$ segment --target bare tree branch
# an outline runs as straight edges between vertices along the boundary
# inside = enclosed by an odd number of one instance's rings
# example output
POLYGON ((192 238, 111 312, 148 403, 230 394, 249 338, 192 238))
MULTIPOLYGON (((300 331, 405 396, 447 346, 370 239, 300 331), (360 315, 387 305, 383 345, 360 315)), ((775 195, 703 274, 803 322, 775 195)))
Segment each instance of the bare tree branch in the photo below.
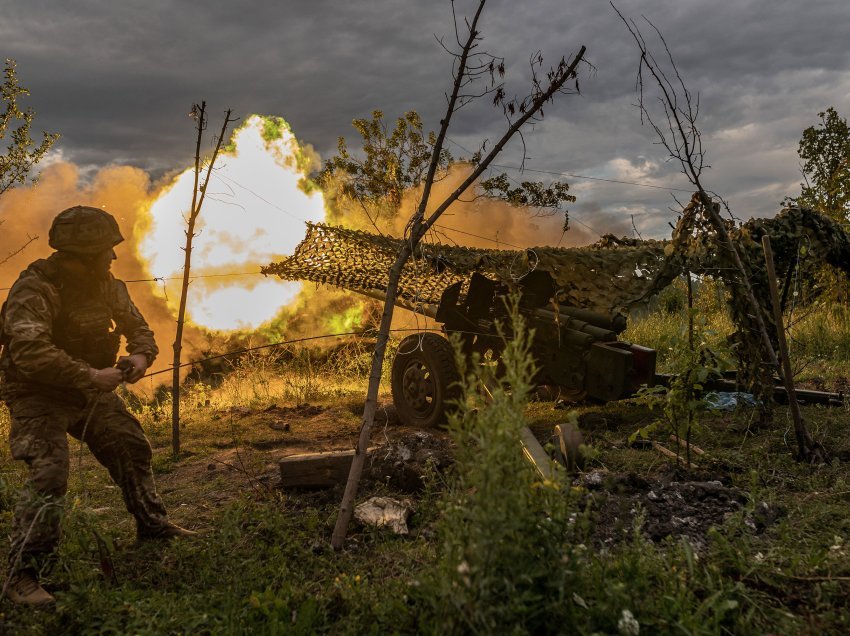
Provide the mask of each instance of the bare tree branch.
MULTIPOLYGON (((576 67, 584 59, 584 46, 569 64, 564 59, 547 74, 547 84, 543 85, 534 76, 530 93, 521 103, 525 105, 518 119, 511 124, 489 153, 478 161, 468 177, 447 197, 440 203, 427 219, 425 217, 453 114, 466 103, 461 92, 471 79, 480 75, 476 60, 469 61, 481 39, 478 29, 478 22, 486 0, 480 0, 473 18, 467 22, 467 36, 453 68, 453 85, 433 148, 433 152, 424 181, 420 202, 405 228, 405 239, 390 270, 381 322, 373 357, 359 438, 333 534, 331 544, 336 550, 342 547, 353 510, 353 505, 359 485, 376 411, 383 363, 402 270, 415 251, 421 240, 451 204, 455 202, 484 172, 508 142, 526 122, 537 116, 542 117, 542 106, 561 92, 568 81, 577 79, 576 67)), ((501 74, 502 68, 496 67, 493 72, 501 74)), ((500 104, 501 97, 495 103, 500 104)))
MULTIPOLYGON (((740 284, 744 291, 743 295, 750 308, 750 317, 755 321, 764 352, 770 365, 784 375, 764 318, 767 309, 758 301, 750 281, 752 266, 746 254, 731 240, 726 224, 720 215, 721 207, 702 184, 701 178, 705 163, 705 154, 700 131, 696 123, 699 111, 699 99, 690 92, 679 72, 668 45, 659 29, 644 16, 644 21, 654 30, 664 50, 667 65, 672 69, 672 79, 664 70, 650 49, 642 32, 634 20, 625 18, 612 1, 612 7, 630 32, 640 53, 640 59, 636 82, 639 98, 638 106, 644 119, 651 125, 671 158, 679 162, 682 172, 697 189, 695 197, 719 240, 719 244, 728 250, 738 274, 740 284), (664 116, 664 124, 657 123, 646 106, 644 94, 644 70, 648 73, 660 93, 658 97, 664 116)), ((803 422, 795 422, 798 445, 798 459, 814 459, 825 457, 824 449, 813 440, 803 422)))
POLYGON ((172 405, 172 449, 175 457, 179 456, 180 448, 180 377, 182 342, 190 277, 192 246, 195 235, 195 226, 207 193, 210 177, 226 133, 227 126, 237 120, 232 118, 230 108, 226 111, 220 133, 217 138, 214 151, 206 167, 207 171, 202 185, 199 188, 199 181, 202 170, 201 155, 200 150, 204 131, 207 126, 206 104, 203 100, 200 105, 194 104, 189 115, 197 121, 196 130, 197 130, 193 192, 190 214, 187 220, 186 241, 184 249, 184 260, 183 275, 175 338, 173 346, 172 405))
POLYGON ((20 247, 16 250, 9 253, 0 261, 0 265, 1 265, 9 261, 10 259, 24 251, 28 246, 39 238, 39 235, 32 236, 28 234, 27 237, 27 241, 20 247))

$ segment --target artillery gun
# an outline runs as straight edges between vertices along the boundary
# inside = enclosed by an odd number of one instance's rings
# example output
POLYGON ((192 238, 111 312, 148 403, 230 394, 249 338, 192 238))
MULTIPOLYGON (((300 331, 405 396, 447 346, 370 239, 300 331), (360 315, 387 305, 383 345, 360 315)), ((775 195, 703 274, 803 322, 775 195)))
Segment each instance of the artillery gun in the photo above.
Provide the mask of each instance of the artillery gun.
MULTIPOLYGON (((574 399, 588 398, 600 401, 616 400, 631 396, 641 385, 654 383, 656 355, 654 350, 617 339, 626 326, 625 317, 619 314, 609 315, 584 309, 551 303, 555 288, 551 277, 545 271, 534 271, 518 282, 519 308, 533 332, 530 351, 536 366, 535 384, 550 386, 574 399)), ((433 332, 409 335, 400 343, 392 364, 391 379, 392 395, 400 420, 407 424, 428 427, 444 422, 447 408, 459 397, 459 374, 453 349, 447 339, 433 332)), ((417 311, 441 323, 443 334, 458 337, 463 354, 470 356, 474 353, 497 364, 506 338, 510 338, 505 299, 510 291, 506 285, 474 272, 468 283, 458 282, 446 288, 437 306, 418 306, 417 311)))
MULTIPOLYGON (((520 294, 520 309, 534 333, 531 349, 538 370, 534 381, 604 401, 630 396, 641 384, 664 383, 665 377, 655 375, 655 351, 617 339, 625 325, 622 311, 647 302, 679 276, 705 275, 728 284, 729 300, 745 389, 756 389, 760 398, 778 391, 765 368, 761 341, 753 337, 752 303, 740 294, 739 268, 730 261, 732 252, 748 255, 752 285, 759 305, 769 307, 767 276, 760 264, 759 238, 770 234, 779 271, 786 271, 786 289, 805 245, 815 264, 827 263, 850 274, 850 235, 834 221, 812 210, 794 207, 785 209, 773 219, 752 219, 719 240, 705 219, 702 194, 697 193, 685 207, 669 241, 603 237, 593 245, 577 248, 543 247, 517 251, 489 250, 420 243, 400 274, 395 304, 437 320, 446 335, 456 334, 465 353, 479 352, 497 365, 504 335, 495 325, 507 315, 502 299, 509 290, 520 294)), ((403 240, 346 228, 308 223, 308 232, 291 257, 263 268, 263 274, 336 286, 385 300, 390 270, 403 246, 403 240)), ((441 334, 423 332, 402 340, 392 366, 392 393, 400 416, 405 422, 428 426, 441 421, 451 400, 459 395, 459 375, 451 345, 441 334)), ((525 451, 540 469, 547 464, 545 453, 527 426, 521 433, 525 451)), ((845 395, 797 391, 797 397, 823 404, 846 404, 845 395)), ((563 455, 570 466, 569 450, 577 448, 579 437, 556 427, 563 455)), ((711 388, 738 391, 738 384, 726 382, 711 388)), ((773 325, 769 311, 764 320, 773 325)))
MULTIPOLYGON (((459 374, 453 349, 446 336, 456 335, 465 354, 477 353, 497 366, 504 337, 510 337, 504 298, 511 293, 519 294, 519 308, 534 333, 531 350, 537 369, 535 384, 552 386, 565 393, 605 402, 630 396, 642 385, 654 382, 656 356, 653 350, 618 340, 627 323, 619 309, 637 304, 667 284, 674 274, 666 272, 662 242, 650 242, 639 247, 535 248, 527 250, 491 250, 421 243, 400 276, 396 305, 426 316, 441 324, 443 335, 425 331, 406 337, 400 344, 392 364, 391 381, 393 400, 403 423, 427 427, 444 421, 447 407, 459 396, 459 374)), ((307 235, 291 256, 262 270, 288 280, 304 280, 337 286, 384 301, 389 272, 402 244, 400 239, 324 224, 308 224, 307 235)))

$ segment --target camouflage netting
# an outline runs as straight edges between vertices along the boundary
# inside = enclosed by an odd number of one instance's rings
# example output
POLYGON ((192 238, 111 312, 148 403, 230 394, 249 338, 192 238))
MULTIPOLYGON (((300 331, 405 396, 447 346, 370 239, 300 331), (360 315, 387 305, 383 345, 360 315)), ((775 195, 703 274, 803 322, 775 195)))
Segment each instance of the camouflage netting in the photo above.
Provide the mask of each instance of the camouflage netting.
MULTIPOLYGON (((436 244, 421 244, 403 271, 399 287, 399 297, 413 304, 438 304, 444 290, 454 283, 467 280, 474 271, 511 285, 535 269, 549 272, 558 287, 558 297, 562 303, 609 312, 632 306, 651 297, 671 280, 664 255, 665 241, 646 241, 639 246, 601 245, 579 248, 538 247, 519 251, 477 249, 436 244)), ((291 257, 262 269, 264 274, 275 274, 287 280, 306 280, 363 292, 385 292, 390 269, 402 244, 402 240, 323 224, 308 224, 307 235, 291 257)))
MULTIPOLYGON (((532 270, 549 271, 557 287, 557 297, 561 303, 608 313, 625 311, 648 300, 686 271, 708 275, 723 281, 729 290, 730 308, 738 330, 735 335, 744 379, 759 393, 772 385, 773 368, 767 367, 758 328, 729 248, 718 239, 697 194, 684 210, 670 241, 621 239, 608 235, 593 245, 579 248, 538 247, 521 251, 488 250, 422 243, 404 268, 399 287, 399 297, 405 305, 438 304, 444 289, 458 281, 467 281, 474 271, 512 286, 532 270)), ((834 221, 812 210, 788 207, 772 219, 753 219, 739 227, 727 220, 726 230, 740 253, 768 328, 775 334, 761 242, 762 235, 770 234, 778 276, 782 277, 796 263, 804 245, 806 256, 850 272, 850 236, 834 221)), ((355 291, 385 293, 389 272, 402 244, 401 240, 325 224, 309 224, 307 235, 291 257, 263 268, 263 274, 274 274, 289 280, 304 280, 337 286, 355 291)))
MULTIPOLYGON (((764 235, 769 235, 777 274, 781 281, 804 259, 817 266, 827 265, 850 274, 850 237, 837 222, 816 211, 799 208, 786 208, 773 218, 753 219, 737 227, 728 221, 727 230, 745 265, 747 279, 762 310, 762 318, 767 327, 775 351, 777 341, 764 254, 761 241, 764 235)), ((708 275, 724 282, 729 292, 729 309, 737 331, 731 336, 736 349, 739 377, 750 390, 761 398, 762 404, 770 404, 776 369, 768 361, 768 357, 759 335, 760 330, 745 292, 743 282, 728 248, 719 241, 695 195, 674 232, 672 241, 667 249, 680 255, 682 266, 691 272, 708 275)))

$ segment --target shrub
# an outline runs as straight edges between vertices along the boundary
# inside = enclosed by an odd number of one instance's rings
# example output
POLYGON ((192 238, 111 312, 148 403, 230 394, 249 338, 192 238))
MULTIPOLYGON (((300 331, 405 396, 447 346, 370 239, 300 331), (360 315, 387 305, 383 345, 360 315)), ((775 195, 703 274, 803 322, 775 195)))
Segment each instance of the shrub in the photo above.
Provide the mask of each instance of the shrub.
POLYGON ((513 630, 536 633, 552 630, 545 627, 554 613, 562 617, 573 607, 563 602, 568 592, 571 552, 568 530, 569 499, 561 482, 542 481, 522 456, 519 431, 525 424, 524 413, 534 369, 529 352, 530 336, 514 302, 508 303, 513 323, 513 339, 505 341, 503 377, 495 378, 495 366, 475 364, 463 374, 463 399, 450 422, 450 431, 457 446, 456 469, 445 496, 439 530, 441 555, 430 591, 437 624, 448 631, 503 633, 513 630), (482 383, 489 388, 487 401, 479 389, 482 383))

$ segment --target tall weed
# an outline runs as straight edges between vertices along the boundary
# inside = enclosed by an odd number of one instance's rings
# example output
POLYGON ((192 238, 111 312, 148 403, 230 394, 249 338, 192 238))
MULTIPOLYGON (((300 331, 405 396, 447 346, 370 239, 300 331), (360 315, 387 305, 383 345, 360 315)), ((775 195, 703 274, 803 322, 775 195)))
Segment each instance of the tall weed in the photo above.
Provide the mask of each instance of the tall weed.
MULTIPOLYGON (((633 312, 627 329, 622 336, 625 340, 655 349, 658 354, 659 371, 669 373, 688 365, 689 353, 686 336, 688 317, 686 283, 685 279, 677 279, 667 288, 645 309, 633 312)), ((727 294, 721 282, 705 277, 694 281, 694 313, 703 323, 702 338, 706 347, 726 356, 730 348, 726 338, 736 330, 726 304, 727 294)))
MULTIPOLYGON (((840 303, 813 303, 804 306, 790 302, 785 313, 790 352, 796 378, 801 381, 812 380, 845 389, 848 379, 846 361, 850 356, 850 308, 840 303)), ((687 324, 687 305, 684 281, 678 280, 662 292, 646 309, 633 311, 623 339, 657 349, 659 372, 674 373, 687 362, 687 348, 683 346, 682 334, 687 324)), ((706 346, 724 356, 732 357, 726 337, 734 332, 735 328, 725 304, 726 293, 718 282, 705 279, 695 287, 695 309, 707 328, 703 336, 706 346)))
POLYGON ((456 471, 446 493, 439 528, 441 555, 431 590, 437 624, 451 632, 502 633, 513 631, 545 633, 547 620, 555 609, 558 615, 571 612, 572 604, 564 602, 570 590, 569 498, 561 482, 542 481, 522 456, 519 430, 526 425, 524 414, 534 369, 529 350, 530 336, 515 303, 510 303, 513 339, 507 339, 503 356, 504 376, 495 377, 496 366, 475 364, 463 374, 463 394, 458 411, 450 420, 450 432, 457 446, 456 471), (480 389, 482 384, 488 387, 486 400, 480 389))

